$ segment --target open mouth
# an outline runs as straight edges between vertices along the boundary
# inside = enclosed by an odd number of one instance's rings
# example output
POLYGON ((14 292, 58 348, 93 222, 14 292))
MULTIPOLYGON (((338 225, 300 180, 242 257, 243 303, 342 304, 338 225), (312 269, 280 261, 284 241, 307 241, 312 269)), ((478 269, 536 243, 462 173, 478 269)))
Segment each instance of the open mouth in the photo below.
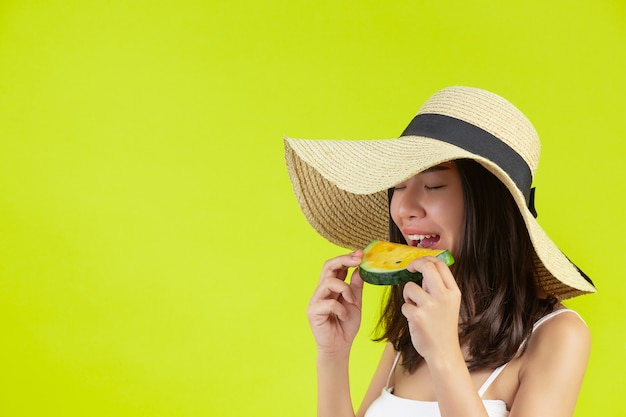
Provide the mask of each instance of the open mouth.
POLYGON ((438 243, 440 239, 440 235, 421 235, 418 234, 414 235, 408 235, 409 242, 407 243, 411 246, 414 246, 424 248, 432 248, 438 243))

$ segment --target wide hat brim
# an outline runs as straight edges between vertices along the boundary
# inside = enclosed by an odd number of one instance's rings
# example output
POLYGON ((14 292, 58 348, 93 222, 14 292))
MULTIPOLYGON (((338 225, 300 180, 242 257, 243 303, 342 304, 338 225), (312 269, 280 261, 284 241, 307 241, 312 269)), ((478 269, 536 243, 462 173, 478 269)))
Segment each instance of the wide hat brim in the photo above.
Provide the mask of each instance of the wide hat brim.
POLYGON ((353 250, 363 248, 374 239, 389 240, 389 214, 387 190, 399 183, 428 168, 444 162, 460 159, 472 159, 484 166, 506 185, 516 202, 525 222, 537 256, 538 270, 537 281, 545 291, 561 300, 596 291, 586 276, 563 254, 538 223, 528 206, 528 196, 521 192, 510 175, 497 164, 484 156, 432 137, 407 135, 392 139, 372 140, 316 140, 285 138, 285 157, 288 171, 296 197, 307 220, 318 233, 334 244, 353 250))

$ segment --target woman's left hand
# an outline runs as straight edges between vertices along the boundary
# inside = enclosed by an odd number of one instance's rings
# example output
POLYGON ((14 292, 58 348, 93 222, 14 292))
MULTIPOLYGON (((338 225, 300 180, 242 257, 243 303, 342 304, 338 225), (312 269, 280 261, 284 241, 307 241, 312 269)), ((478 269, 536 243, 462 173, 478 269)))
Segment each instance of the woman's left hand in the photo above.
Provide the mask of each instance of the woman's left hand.
POLYGON ((449 268, 444 262, 434 257, 424 257, 412 261, 407 268, 411 272, 419 271, 423 275, 422 286, 412 282, 405 284, 403 294, 405 302, 402 308, 402 313, 407 319, 413 345, 427 362, 441 358, 445 358, 458 353, 460 349, 458 334, 459 317, 461 293, 449 268))

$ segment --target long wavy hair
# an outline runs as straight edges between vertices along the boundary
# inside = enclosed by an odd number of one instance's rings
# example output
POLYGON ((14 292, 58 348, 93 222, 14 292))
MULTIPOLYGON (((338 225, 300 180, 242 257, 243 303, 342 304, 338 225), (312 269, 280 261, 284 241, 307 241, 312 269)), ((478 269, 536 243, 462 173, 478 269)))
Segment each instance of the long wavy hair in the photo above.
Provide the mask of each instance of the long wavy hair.
MULTIPOLYGON (((470 370, 495 368, 509 361, 516 355, 523 340, 530 336, 533 325, 539 318, 552 311, 557 301, 554 297, 540 298, 535 278, 535 253, 525 223, 510 192, 496 177, 480 164, 472 160, 456 160, 456 164, 461 178, 465 209, 464 232, 454 264, 451 268, 462 295, 460 310, 459 335, 461 345, 468 348, 467 366, 470 370)), ((384 303, 377 329, 376 341, 390 341, 402 355, 402 366, 412 374, 423 358, 412 345, 406 319, 401 312, 404 285, 391 288, 384 303)), ((390 240, 399 243, 406 243, 400 231, 390 217, 390 240)), ((393 194, 392 188, 389 192, 389 202, 393 194)))

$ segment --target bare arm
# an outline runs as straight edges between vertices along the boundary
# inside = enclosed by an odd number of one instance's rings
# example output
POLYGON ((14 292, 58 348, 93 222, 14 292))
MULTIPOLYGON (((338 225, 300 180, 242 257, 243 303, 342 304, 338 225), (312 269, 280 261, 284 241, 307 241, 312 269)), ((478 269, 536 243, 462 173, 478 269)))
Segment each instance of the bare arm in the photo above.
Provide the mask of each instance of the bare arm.
MULTIPOLYGON (((473 385, 459 346, 454 320, 458 317, 457 305, 460 294, 452 276, 446 266, 440 261, 424 259, 413 263, 409 266, 419 270, 424 274, 423 288, 407 283, 404 295, 407 302, 403 307, 403 313, 407 316, 414 346, 422 355, 427 363, 442 417, 468 416, 481 417, 487 416, 484 406, 473 385)), ((519 374, 520 383, 510 408, 510 417, 572 417, 588 360, 591 342, 588 328, 575 314, 566 313, 554 317, 546 322, 532 335, 519 374)))
MULTIPOLYGON (((555 317, 544 323, 532 336, 519 375, 520 384, 510 409, 510 417, 569 417, 573 415, 588 360, 591 341, 589 330, 583 322, 574 314, 565 313, 555 317)), ((446 361, 436 361, 429 365, 442 416, 487 416, 482 401, 478 396, 461 358, 456 361, 448 357, 446 361)))
POLYGON ((354 339, 360 327, 363 283, 356 270, 353 273, 349 284, 344 281, 349 269, 358 265, 362 255, 361 250, 357 252, 332 259, 326 262, 321 274, 319 283, 310 301, 307 314, 317 347, 318 405, 318 417, 354 417, 354 409, 351 401, 348 369, 350 351, 354 339))
POLYGON ((565 313, 557 316, 546 322, 533 334, 526 353, 528 357, 520 371, 520 386, 511 409, 510 417, 534 417, 539 416, 562 417, 572 417, 587 364, 591 345, 591 336, 588 328, 575 314, 565 313))
POLYGON ((334 416, 349 417, 354 417, 354 409, 351 400, 348 367, 348 359, 349 355, 332 357, 332 356, 318 354, 317 363, 318 389, 318 406, 317 413, 318 417, 334 416))
POLYGON ((358 417, 362 417, 370 406, 380 395, 383 388, 384 388, 396 355, 396 352, 392 344, 388 342, 386 345, 380 360, 370 384, 359 409, 356 415, 358 417))
POLYGON ((408 269, 422 272, 424 279, 421 287, 413 283, 406 284, 404 290, 405 303, 402 309, 403 314, 407 317, 413 345, 423 357, 428 367, 432 380, 432 385, 442 417, 488 417, 485 407, 475 388, 469 372, 459 343, 458 332, 459 311, 461 296, 460 291, 448 267, 437 258, 421 258, 411 263, 408 269))
POLYGON ((431 374, 436 398, 438 399, 439 406, 442 417, 457 416, 488 417, 485 407, 475 388, 463 357, 459 350, 459 353, 455 358, 450 356, 447 360, 435 361, 431 361, 428 366, 431 374))

